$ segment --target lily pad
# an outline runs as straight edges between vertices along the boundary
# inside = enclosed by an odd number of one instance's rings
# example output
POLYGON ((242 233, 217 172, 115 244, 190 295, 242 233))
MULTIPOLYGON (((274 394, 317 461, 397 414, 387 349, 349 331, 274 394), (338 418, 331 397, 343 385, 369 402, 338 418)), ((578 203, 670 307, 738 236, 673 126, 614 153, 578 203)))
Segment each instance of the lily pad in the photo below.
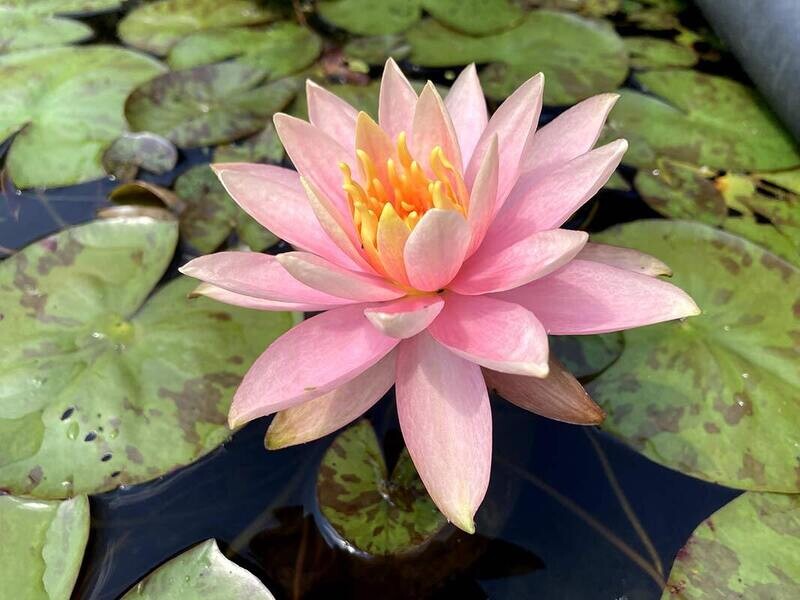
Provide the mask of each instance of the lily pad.
POLYGON ((793 600, 800 597, 800 496, 748 492, 740 496, 716 512, 697 528, 677 556, 669 577, 662 599, 707 600, 741 598, 780 600, 793 600))
POLYGON ((552 105, 569 104, 598 93, 613 90, 624 81, 628 68, 627 54, 622 40, 608 23, 584 18, 572 14, 540 10, 528 14, 524 21, 512 29, 501 33, 478 37, 463 35, 448 29, 430 18, 408 32, 407 38, 412 47, 411 62, 426 67, 445 67, 463 65, 472 62, 490 64, 480 72, 485 94, 498 100, 507 97, 523 82, 538 71, 544 72, 547 82, 545 89, 545 102, 552 105))
POLYGON ((625 0, 526 0, 525 4, 529 6, 576 12, 585 16, 594 17, 603 17, 618 12, 622 6, 625 0))
POLYGON ((800 250, 796 242, 783 234, 770 223, 759 223, 756 219, 744 217, 728 217, 722 225, 725 230, 745 238, 762 246, 778 256, 800 268, 800 250))
POLYGON ((146 217, 129 217, 97 221, 60 232, 31 245, 0 263, 0 338, 5 341, 0 368, 0 488, 39 498, 61 498, 81 493, 95 493, 155 478, 193 461, 215 448, 230 435, 226 415, 232 395, 247 367, 266 345, 293 325, 292 313, 269 313, 239 309, 204 299, 186 299, 196 282, 186 277, 173 280, 144 302, 172 259, 177 239, 177 222, 146 217))
POLYGON ((132 89, 165 69, 158 61, 118 47, 95 45, 88 47, 64 47, 32 50, 0 56, 0 105, 5 108, 0 114, 0 139, 5 139, 17 132, 6 157, 6 168, 15 185, 22 188, 30 187, 71 185, 105 176, 101 160, 104 150, 127 128, 122 109, 125 99, 132 89))
POLYGON ((115 9, 121 5, 123 0, 0 0, 0 7, 23 9, 30 14, 45 15, 83 15, 99 13, 115 9))
POLYGON ((681 25, 678 15, 687 8, 687 0, 623 0, 620 8, 629 22, 641 29, 658 31, 663 30, 680 29, 681 25))
POLYGON ((86 496, 79 496, 62 502, 34 500, 5 495, 0 497, 0 529, 3 541, 0 545, 0 584, 5 598, 24 599, 44 598, 50 600, 69 600, 79 572, 89 534, 89 504, 86 496))
POLYGON ((525 14, 519 7, 508 0, 422 0, 422 7, 438 21, 447 27, 471 35, 483 35, 500 31, 511 28, 521 22, 525 14))
POLYGON ((421 16, 420 0, 395 0, 391 2, 377 2, 373 0, 320 0, 317 4, 318 13, 327 22, 339 28, 355 34, 366 35, 377 35, 398 33, 404 31, 419 20, 421 16))
POLYGON ((140 168, 155 174, 165 174, 174 168, 178 158, 177 151, 173 144, 168 140, 158 135, 148 132, 134 133, 126 132, 113 142, 103 155, 103 165, 107 172, 120 179, 133 179, 140 168))
POLYGON ((137 584, 120 599, 123 600, 183 600, 193 598, 201 598, 205 600, 229 600, 233 599, 266 600, 274 600, 274 597, 259 579, 249 572, 226 558, 219 549, 215 540, 211 539, 201 543, 163 564, 137 584))
POLYGON ((119 23, 118 34, 123 43, 160 55, 165 55, 173 45, 190 34, 207 29, 265 23, 276 19, 278 15, 273 11, 252 0, 159 0, 154 2, 143 4, 134 9, 119 23))
POLYGON ((369 555, 395 555, 420 548, 445 525, 446 521, 430 499, 414 467, 407 450, 403 450, 390 478, 375 432, 367 420, 362 420, 338 435, 322 460, 317 481, 317 496, 322 513, 340 536, 359 551, 369 555))
POLYGON ((187 148, 230 142, 262 129, 275 112, 287 105, 297 92, 298 84, 294 79, 284 79, 264 84, 267 74, 263 70, 236 62, 210 65, 166 73, 142 85, 131 94, 125 105, 125 114, 134 130, 154 132, 167 138, 180 147, 187 148))
POLYGON ((551 336, 549 340, 551 350, 565 366, 569 372, 577 378, 582 379, 596 375, 610 366, 621 355, 623 347, 622 335, 617 333, 599 335, 581 336, 551 336))
POLYGON ((749 241, 701 224, 678 221, 638 221, 608 230, 597 236, 598 241, 638 249, 658 257, 674 270, 673 283, 687 291, 703 310, 703 314, 680 323, 672 322, 623 332, 623 353, 612 365, 589 384, 588 392, 609 414, 603 426, 658 463, 702 479, 741 489, 789 492, 799 492, 800 407, 796 401, 800 387, 798 336, 800 332, 800 270, 749 241))
POLYGON ((220 145, 214 151, 214 162, 280 163, 286 154, 275 129, 274 124, 269 122, 263 130, 234 144, 220 145))
POLYGON ((389 34, 387 35, 362 37, 351 39, 342 49, 349 61, 362 61, 368 65, 383 65, 388 58, 394 58, 397 62, 404 59, 411 53, 411 48, 403 35, 389 34))
POLYGON ((22 9, 7 8, 0 4, 0 54, 48 46, 57 46, 86 40, 93 36, 93 30, 86 24, 71 20, 47 15, 34 14, 22 9))
POLYGON ((698 59, 697 55, 693 49, 668 40, 646 36, 635 36, 623 38, 630 57, 631 67, 637 69, 655 69, 669 67, 689 67, 694 65, 698 59))

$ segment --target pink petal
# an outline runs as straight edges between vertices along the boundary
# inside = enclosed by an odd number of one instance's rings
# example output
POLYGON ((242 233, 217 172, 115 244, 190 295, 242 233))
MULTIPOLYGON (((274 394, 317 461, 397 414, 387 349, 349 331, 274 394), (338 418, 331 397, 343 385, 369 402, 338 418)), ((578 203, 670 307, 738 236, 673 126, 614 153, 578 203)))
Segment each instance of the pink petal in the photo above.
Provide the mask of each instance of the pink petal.
POLYGON ((429 494, 440 510, 454 525, 470 533, 474 532, 474 514, 485 496, 490 476, 492 448, 492 425, 489 399, 479 367, 456 356, 438 344, 425 332, 405 342, 398 348, 396 392, 399 421, 408 451, 429 494))
POLYGON ((603 263, 608 265, 646 275, 653 276, 672 275, 672 271, 665 263, 650 255, 632 249, 590 242, 586 244, 577 257, 579 259, 603 263))
POLYGON ((371 302, 391 300, 404 296, 406 292, 394 286, 382 279, 365 273, 348 270, 338 266, 314 254, 303 252, 289 252, 277 255, 276 259, 292 277, 310 287, 333 296, 363 302, 371 302))
POLYGON ((417 99, 416 93, 393 59, 389 58, 385 65, 380 89, 379 106, 379 122, 382 129, 394 140, 402 132, 410 133, 417 99))
POLYGON ((499 298, 518 303, 532 311, 544 325, 549 334, 591 334, 612 332, 699 314, 700 310, 692 299, 680 289, 662 280, 599 263, 575 259, 555 273, 519 288, 499 294, 499 298))
POLYGON ((306 80, 306 91, 309 119, 313 125, 336 141, 346 149, 352 148, 355 137, 355 128, 357 112, 350 104, 312 81, 306 80))
POLYGON ((504 248, 496 248, 489 244, 485 244, 466 262, 448 288, 461 294, 472 295, 503 291, 515 288, 552 273, 571 260, 581 251, 588 239, 587 232, 562 229, 536 232, 522 240, 504 248))
POLYGON ((497 136, 493 136, 488 150, 485 154, 483 162, 478 172, 470 194, 467 218, 471 233, 470 243, 467 255, 471 255, 481 244, 491 224, 495 213, 497 193, 499 161, 497 136))
POLYGON ((545 377, 548 370, 548 340, 544 328, 533 314, 521 306, 486 296, 463 296, 448 292, 444 298, 445 306, 438 318, 429 326, 428 331, 437 341, 459 356, 493 370, 537 377, 545 377))
POLYGON ((455 81, 445 99, 445 106, 452 120, 456 133, 461 151, 462 161, 467 165, 488 122, 488 114, 485 100, 475 65, 471 64, 464 69, 455 81))
POLYGON ((235 293, 208 283, 201 283, 190 293, 189 298, 201 296, 207 297, 220 302, 244 308, 268 311, 323 311, 342 305, 340 298, 336 303, 307 303, 285 302, 262 299, 235 293))
POLYGON ((441 98, 433 83, 429 81, 425 86, 416 104, 412 127, 412 133, 410 141, 412 153, 423 165, 427 165, 430 153, 436 146, 441 147, 445 156, 460 173, 462 169, 461 153, 453 124, 441 98))
POLYGON ((464 260, 470 239, 469 227, 465 219, 457 212, 443 209, 431 209, 426 212, 409 236, 405 246, 404 258, 409 281, 414 288, 424 291, 434 291, 444 288, 455 276, 464 260))
POLYGON ((412 337, 424 330, 434 321, 444 306, 444 302, 440 296, 410 296, 396 301, 365 309, 365 316, 376 328, 384 334, 394 338, 403 339, 412 337))
POLYGON ((278 412, 269 427, 265 440, 267 449, 277 449, 311 441, 329 434, 355 420, 375 404, 391 388, 395 381, 396 353, 391 352, 376 364, 348 382, 329 392, 296 406, 278 412))
POLYGON ((334 309, 317 315, 299 324, 272 343, 250 368, 235 394, 229 415, 230 427, 239 426, 250 420, 282 410, 312 399, 337 388, 361 374, 389 353, 399 341, 380 334, 363 315, 363 306, 355 305, 334 309))

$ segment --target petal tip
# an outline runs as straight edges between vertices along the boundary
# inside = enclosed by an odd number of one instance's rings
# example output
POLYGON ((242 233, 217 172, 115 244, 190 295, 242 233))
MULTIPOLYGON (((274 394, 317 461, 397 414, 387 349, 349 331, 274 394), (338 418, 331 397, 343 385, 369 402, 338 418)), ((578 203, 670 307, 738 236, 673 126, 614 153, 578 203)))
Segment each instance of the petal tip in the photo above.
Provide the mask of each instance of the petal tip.
POLYGON ((467 510, 462 514, 457 515, 455 514, 448 516, 448 519, 452 524, 468 534, 474 534, 476 530, 473 516, 471 510, 467 510))

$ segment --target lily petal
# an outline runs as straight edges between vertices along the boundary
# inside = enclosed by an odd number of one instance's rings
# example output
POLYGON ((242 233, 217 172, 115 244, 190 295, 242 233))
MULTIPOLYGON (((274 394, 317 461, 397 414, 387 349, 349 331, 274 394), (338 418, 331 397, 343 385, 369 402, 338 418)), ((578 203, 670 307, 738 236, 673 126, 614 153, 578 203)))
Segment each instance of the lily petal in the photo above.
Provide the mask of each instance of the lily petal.
POLYGON ((496 210, 496 205, 499 165, 498 142, 497 136, 493 136, 488 150, 485 154, 483 163, 478 172, 470 194, 467 218, 471 233, 470 243, 467 255, 471 255, 481 244, 491 224, 496 210))
POLYGON ((386 303, 376 307, 365 309, 364 313, 368 320, 380 331, 385 335, 400 339, 406 339, 412 337, 426 329, 436 318, 444 306, 444 301, 438 296, 410 296, 390 303, 386 303))
POLYGON ((585 245, 576 258, 602 263, 619 268, 651 276, 672 276, 672 270, 664 263, 655 257, 633 249, 589 242, 585 245))
POLYGON ((235 293, 208 283, 201 283, 189 294, 189 298, 206 297, 224 303, 235 306, 257 310, 272 311, 322 311, 341 306, 341 299, 337 299, 337 303, 309 303, 285 302, 262 299, 235 293))
POLYGON ((416 93, 393 59, 389 58, 385 64, 380 88, 379 105, 379 122, 381 127, 393 141, 402 132, 410 133, 412 125, 417 97, 416 93))
POLYGON ((416 105, 412 124, 411 147, 413 153, 423 165, 427 165, 430 153, 437 146, 441 147, 445 156, 456 168, 459 172, 463 169, 460 150, 454 127, 443 101, 432 82, 428 81, 420 95, 416 105))
POLYGON ((442 288, 453 279, 461 266, 466 255, 470 239, 470 231, 466 220, 454 210, 432 209, 426 212, 409 236, 405 246, 404 257, 408 279, 412 286, 421 291, 435 291, 442 288))
POLYGON ((464 164, 468 164, 482 134, 488 123, 488 114, 484 96, 474 63, 466 67, 455 80, 445 99, 445 106, 452 120, 458 140, 464 164))
POLYGON ((352 143, 355 138, 355 131, 357 111, 348 103, 334 94, 310 80, 306 80, 306 91, 309 119, 311 123, 324 133, 347 149, 352 147, 352 143))

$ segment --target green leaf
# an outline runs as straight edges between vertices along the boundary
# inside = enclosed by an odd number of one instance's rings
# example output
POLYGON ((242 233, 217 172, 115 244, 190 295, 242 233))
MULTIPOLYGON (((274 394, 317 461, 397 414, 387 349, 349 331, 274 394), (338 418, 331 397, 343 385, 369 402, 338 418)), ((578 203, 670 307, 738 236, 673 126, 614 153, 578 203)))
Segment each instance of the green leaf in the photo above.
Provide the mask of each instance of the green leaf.
POLYGON ((748 492, 740 496, 713 514, 696 529, 676 558, 661 600, 680 599, 687 600, 746 599, 792 600, 800 597, 800 497, 748 492))
POLYGON ((43 15, 87 15, 116 9, 121 5, 123 0, 0 0, 0 7, 6 8, 24 9, 28 14, 43 15))
POLYGON ((161 0, 154 2, 143 4, 134 9, 119 23, 118 34, 123 43, 163 56, 181 39, 193 33, 209 29, 233 26, 261 24, 278 18, 276 12, 261 6, 253 0, 161 0))
POLYGON ((236 144, 218 145, 214 151, 214 162, 220 163, 231 162, 272 163, 278 164, 283 160, 285 153, 273 123, 269 122, 264 129, 236 144))
POLYGON ((87 25, 73 20, 50 16, 33 14, 23 9, 15 9, 5 8, 0 3, 0 54, 48 46, 57 46, 85 40, 93 37, 93 30, 87 25))
POLYGON ((212 600, 274 600, 274 597, 258 578, 246 570, 226 558, 219 549, 214 538, 201 543, 163 564, 133 587, 121 600, 188 600, 193 599, 212 600))
POLYGON ((618 12, 624 0, 526 0, 525 4, 529 6, 575 12, 590 17, 603 17, 618 12))
POLYGON ((390 478, 375 432, 367 420, 362 420, 338 435, 326 453, 320 466, 317 482, 317 496, 322 513, 341 537, 361 552, 372 555, 390 555, 411 551, 423 545, 445 525, 446 521, 433 504, 416 472, 407 450, 403 450, 390 478))
POLYGON ((79 572, 89 534, 89 504, 86 496, 79 496, 62 502, 34 500, 5 495, 0 497, 0 529, 2 536, 0 547, 0 585, 4 597, 19 600, 34 599, 69 600, 79 572))
POLYGON ((519 7, 508 0, 421 0, 422 7, 437 20, 447 27, 471 35, 482 35, 496 32, 511 28, 521 22, 525 14, 519 7))
POLYGON ((133 179, 140 168, 155 174, 163 174, 169 172, 175 167, 178 157, 176 149, 170 141, 158 135, 149 132, 135 133, 125 132, 111 144, 104 154, 102 160, 105 170, 119 179, 133 179))
POLYGON ((629 22, 640 29, 649 30, 660 30, 681 29, 681 25, 678 15, 687 8, 686 0, 623 0, 621 8, 629 22))
POLYGON ((599 335, 581 336, 550 336, 549 341, 551 350, 570 372, 577 378, 586 378, 598 374, 610 366, 621 355, 623 347, 622 335, 617 333, 599 335))
POLYGON ((630 59, 631 68, 639 69, 654 69, 668 67, 691 67, 697 62, 698 58, 694 50, 688 47, 680 45, 668 40, 645 36, 623 37, 630 59))
POLYGON ((656 462, 696 477, 740 489, 792 492, 800 491, 797 473, 800 442, 800 407, 795 400, 800 389, 797 337, 800 333, 800 270, 750 242, 701 224, 676 221, 640 221, 613 228, 595 237, 598 241, 638 249, 661 259, 674 270, 673 283, 691 294, 704 313, 680 323, 675 322, 624 331, 622 355, 586 388, 591 395, 609 414, 603 426, 656 462))
POLYGON ((760 245, 775 254, 800 268, 800 250, 796 242, 783 234, 770 223, 760 223, 753 218, 741 217, 728 217, 722 225, 725 230, 745 238, 760 245))
POLYGON ((126 97, 133 88, 164 70, 163 66, 155 60, 117 47, 96 45, 87 47, 66 47, 32 50, 0 56, 0 104, 4 109, 0 114, 0 139, 4 139, 17 132, 6 159, 6 169, 17 187, 30 187, 71 185, 99 178, 106 175, 101 163, 102 152, 127 128, 122 108, 126 97))
POLYGON ((405 30, 418 21, 421 15, 420 0, 394 0, 390 2, 377 2, 373 0, 320 0, 317 4, 317 9, 321 17, 330 24, 352 33, 363 35, 378 35, 398 33, 405 30))
POLYGON ((540 70, 546 76, 545 101, 549 105, 569 104, 600 92, 613 90, 625 79, 628 69, 626 52, 622 40, 607 23, 583 18, 575 15, 541 10, 529 13, 521 24, 505 32, 479 37, 467 36, 447 29, 430 18, 408 32, 407 38, 412 47, 411 61, 425 67, 443 67, 477 63, 491 63, 480 73, 485 92, 490 98, 501 99, 507 97, 522 83, 540 70))
POLYGON ((630 191, 631 187, 625 178, 617 171, 614 171, 603 187, 603 189, 611 190, 624 191, 630 191))
POLYGON ((140 86, 129 97, 125 107, 125 114, 134 130, 154 132, 167 138, 180 147, 187 148, 230 142, 262 129, 275 113, 288 104, 297 92, 298 82, 288 78, 265 84, 266 72, 257 68, 234 62, 203 66, 166 73, 140 86))
POLYGON ((234 308, 205 299, 186 299, 197 282, 188 278, 176 278, 144 302, 170 262, 177 239, 176 222, 140 216, 97 221, 63 231, 31 245, 0 263, 0 338, 5 341, 0 368, 0 489, 41 498, 61 498, 80 493, 95 493, 154 478, 193 461, 215 448, 231 434, 225 420, 231 397, 247 367, 270 342, 293 325, 292 313, 267 313, 234 308))
POLYGON ((398 61, 405 59, 411 53, 411 47, 403 36, 394 34, 353 38, 343 47, 343 52, 349 61, 362 61, 370 65, 383 65, 387 59, 391 57, 398 61))

